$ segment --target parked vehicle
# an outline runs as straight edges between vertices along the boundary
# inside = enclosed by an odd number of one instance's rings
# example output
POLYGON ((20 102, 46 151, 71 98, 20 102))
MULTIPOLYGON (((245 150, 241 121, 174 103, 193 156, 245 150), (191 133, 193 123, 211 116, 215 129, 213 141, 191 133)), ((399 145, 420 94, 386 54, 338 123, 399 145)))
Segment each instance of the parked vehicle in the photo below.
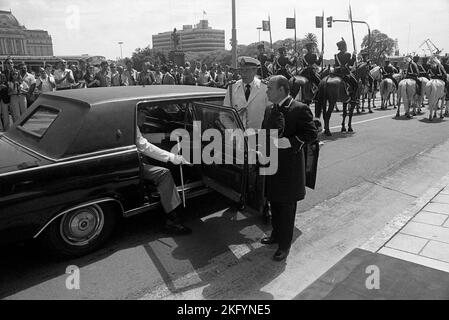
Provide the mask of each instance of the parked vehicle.
MULTIPOLYGON (((202 130, 210 128, 225 129, 218 119, 225 113, 236 126, 243 129, 239 116, 233 109, 222 106, 225 90, 216 88, 192 86, 147 86, 134 87, 95 88, 83 90, 68 90, 42 94, 12 128, 0 137, 0 244, 38 239, 46 244, 51 251, 63 256, 81 256, 98 249, 110 236, 118 219, 142 213, 159 207, 159 198, 155 188, 144 181, 141 175, 142 162, 147 161, 170 168, 177 185, 181 185, 178 167, 146 159, 139 154, 135 145, 136 133, 136 112, 138 108, 145 108, 148 114, 145 124, 141 130, 150 142, 169 151, 176 142, 170 140, 170 132, 181 127, 192 133, 194 120, 201 121, 202 130)), ((191 167, 184 166, 185 198, 189 199, 215 190, 237 202, 259 211, 261 207, 261 191, 258 187, 256 165, 240 164, 215 165, 198 164, 191 167)), ((248 151, 245 143, 245 158, 248 151)))

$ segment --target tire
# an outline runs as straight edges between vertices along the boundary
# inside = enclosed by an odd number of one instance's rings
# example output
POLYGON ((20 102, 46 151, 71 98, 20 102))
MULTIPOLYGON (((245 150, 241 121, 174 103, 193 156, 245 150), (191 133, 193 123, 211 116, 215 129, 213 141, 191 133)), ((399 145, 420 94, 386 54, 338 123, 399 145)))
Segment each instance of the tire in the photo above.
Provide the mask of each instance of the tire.
POLYGON ((66 213, 51 223, 42 235, 41 241, 51 255, 61 258, 70 258, 83 256, 96 250, 104 244, 111 235, 114 229, 116 220, 116 212, 112 203, 104 203, 100 204, 95 204, 73 210, 66 213))

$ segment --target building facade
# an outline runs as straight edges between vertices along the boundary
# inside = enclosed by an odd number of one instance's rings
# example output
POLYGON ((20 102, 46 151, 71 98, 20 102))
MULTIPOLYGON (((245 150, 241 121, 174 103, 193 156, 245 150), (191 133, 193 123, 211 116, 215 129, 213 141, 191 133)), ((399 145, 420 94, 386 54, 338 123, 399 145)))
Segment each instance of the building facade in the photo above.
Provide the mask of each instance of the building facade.
MULTIPOLYGON (((182 30, 178 30, 177 33, 179 36, 179 44, 177 49, 187 52, 204 52, 218 50, 225 50, 225 34, 224 30, 211 29, 208 24, 208 20, 201 20, 196 26, 184 25, 182 30)), ((153 49, 163 51, 169 51, 174 49, 174 46, 172 38, 173 31, 168 31, 152 36, 153 45, 153 49)))
POLYGON ((22 26, 14 16, 11 11, 4 11, 0 10, 0 55, 21 56, 53 56, 53 46, 51 37, 46 30, 29 30, 22 26))

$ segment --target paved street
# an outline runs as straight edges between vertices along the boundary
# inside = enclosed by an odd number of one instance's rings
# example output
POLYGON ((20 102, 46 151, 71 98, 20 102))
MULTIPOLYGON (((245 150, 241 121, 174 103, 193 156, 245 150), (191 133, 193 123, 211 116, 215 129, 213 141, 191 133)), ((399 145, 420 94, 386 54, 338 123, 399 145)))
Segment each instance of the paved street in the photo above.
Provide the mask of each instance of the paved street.
MULTIPOLYGON (((333 137, 320 137, 324 144, 321 150, 316 191, 309 190, 305 200, 298 205, 293 247, 286 263, 277 263, 271 260, 275 247, 260 245, 259 241, 270 228, 261 218, 237 211, 227 200, 215 194, 204 196, 189 203, 187 223, 194 231, 192 236, 171 238, 157 232, 161 225, 159 217, 148 214, 123 221, 113 239, 101 250, 84 258, 67 261, 49 260, 42 251, 29 244, 1 248, 0 273, 0 297, 8 299, 287 299, 294 298, 348 253, 366 243, 398 215, 416 205, 417 199, 449 173, 449 119, 431 121, 424 119, 427 114, 418 115, 414 119, 394 118, 395 108, 383 111, 376 109, 373 114, 355 115, 353 120, 354 134, 340 133, 341 112, 332 114, 331 124, 333 137), (80 290, 66 290, 66 271, 69 264, 80 267, 80 290)), ((433 221, 442 217, 431 214, 421 214, 417 219, 433 221)), ((399 247, 404 238, 396 238, 385 250, 399 247)), ((403 233, 415 237, 412 223, 403 233)), ((416 250, 420 253, 422 243, 417 244, 416 250)))

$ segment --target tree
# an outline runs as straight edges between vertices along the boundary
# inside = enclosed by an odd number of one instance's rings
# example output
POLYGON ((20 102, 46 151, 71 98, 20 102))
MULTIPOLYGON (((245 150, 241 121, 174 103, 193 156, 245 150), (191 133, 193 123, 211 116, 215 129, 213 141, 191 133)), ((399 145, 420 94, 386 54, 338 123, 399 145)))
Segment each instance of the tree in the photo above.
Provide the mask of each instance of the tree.
POLYGON ((362 50, 368 51, 369 47, 369 56, 371 61, 379 65, 383 64, 385 57, 393 54, 395 46, 395 41, 383 33, 378 30, 373 30, 371 33, 370 41, 368 44, 368 34, 363 38, 362 45, 362 50))
POLYGON ((138 48, 133 52, 131 60, 132 60, 134 68, 138 70, 141 70, 144 63, 145 62, 149 62, 153 63, 164 64, 168 62, 167 56, 165 52, 159 51, 152 49, 148 46, 147 47, 142 49, 138 48))
POLYGON ((307 42, 311 42, 314 43, 317 47, 318 45, 318 39, 316 35, 312 33, 308 33, 305 35, 305 39, 307 42))

